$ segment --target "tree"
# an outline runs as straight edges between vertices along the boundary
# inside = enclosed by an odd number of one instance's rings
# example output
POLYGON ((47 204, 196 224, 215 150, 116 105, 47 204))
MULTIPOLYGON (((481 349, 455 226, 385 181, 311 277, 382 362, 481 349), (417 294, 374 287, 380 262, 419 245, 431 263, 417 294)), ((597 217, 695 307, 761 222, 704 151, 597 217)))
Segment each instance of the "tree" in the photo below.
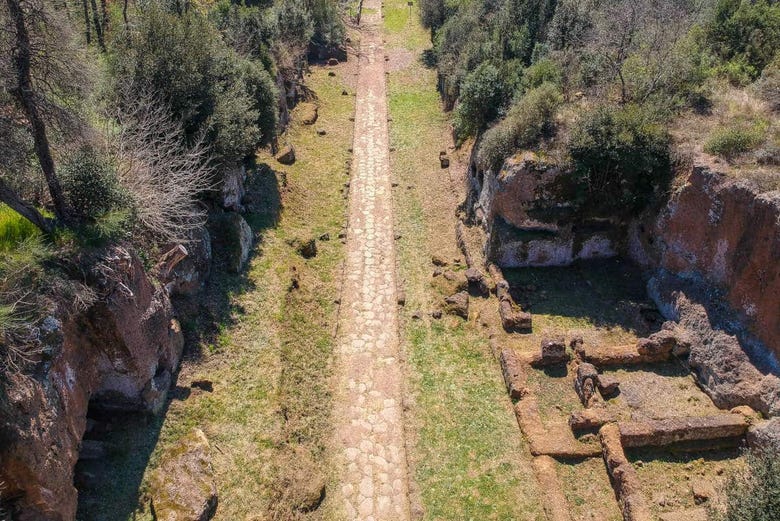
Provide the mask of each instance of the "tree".
MULTIPOLYGON (((33 61, 51 62, 51 57, 44 54, 47 49, 34 48, 31 41, 28 25, 34 26, 46 23, 47 16, 41 3, 31 0, 6 0, 5 3, 13 37, 13 45, 11 51, 12 75, 9 84, 9 89, 27 120, 34 142, 34 149, 47 185, 57 219, 66 223, 70 221, 70 213, 55 168, 45 122, 41 110, 41 93, 36 89, 31 71, 33 61)), ((52 226, 31 204, 21 204, 21 198, 10 193, 8 185, 4 183, 0 196, 4 202, 24 215, 46 232, 51 231, 52 226)))

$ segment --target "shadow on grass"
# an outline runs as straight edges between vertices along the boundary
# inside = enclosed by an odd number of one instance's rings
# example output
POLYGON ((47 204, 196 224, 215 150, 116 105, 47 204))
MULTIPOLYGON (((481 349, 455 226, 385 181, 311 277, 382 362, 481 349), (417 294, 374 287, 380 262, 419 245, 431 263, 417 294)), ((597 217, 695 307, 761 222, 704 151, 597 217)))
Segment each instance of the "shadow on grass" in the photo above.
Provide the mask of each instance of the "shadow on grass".
MULTIPOLYGON (((168 409, 173 400, 187 400, 192 389, 173 384, 162 412, 156 416, 145 414, 105 414, 92 410, 88 414, 89 421, 96 425, 84 439, 101 441, 108 450, 104 458, 79 461, 76 467, 75 485, 79 491, 79 505, 77 517, 78 521, 132 520, 151 519, 147 516, 135 514, 143 497, 142 485, 144 473, 157 445, 168 409)), ((207 350, 218 351, 222 336, 239 321, 244 311, 236 301, 236 296, 253 290, 255 286, 246 268, 236 275, 227 271, 228 258, 224 237, 214 225, 220 215, 218 211, 209 223, 213 254, 210 279, 203 290, 193 297, 172 299, 185 334, 185 359, 194 363, 202 358, 207 350)), ((255 245, 250 255, 249 263, 252 257, 262 255, 263 233, 276 226, 282 208, 281 191, 284 182, 283 175, 275 172, 266 163, 250 167, 246 184, 247 192, 244 203, 247 210, 244 216, 253 232, 255 245)))
POLYGON ((421 52, 420 60, 421 64, 426 68, 432 70, 436 68, 438 63, 437 57, 433 49, 426 49, 421 52))
POLYGON ((660 329, 663 319, 646 295, 646 281, 638 267, 622 258, 579 262, 569 267, 520 268, 504 270, 513 297, 524 309, 533 313, 574 318, 585 318, 598 327, 612 327, 619 326, 640 336, 644 336, 660 329))

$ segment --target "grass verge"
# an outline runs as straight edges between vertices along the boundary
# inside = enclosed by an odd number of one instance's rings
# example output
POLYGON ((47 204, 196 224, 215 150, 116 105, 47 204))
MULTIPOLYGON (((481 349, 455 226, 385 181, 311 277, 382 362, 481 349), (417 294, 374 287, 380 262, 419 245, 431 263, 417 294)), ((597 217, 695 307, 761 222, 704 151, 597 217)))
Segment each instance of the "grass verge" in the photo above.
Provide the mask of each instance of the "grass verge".
MULTIPOLYGON (((306 84, 318 95, 319 117, 316 126, 304 126, 294 120, 285 138, 296 147, 298 161, 292 166, 281 166, 267 153, 258 154, 257 163, 270 165, 250 173, 250 183, 265 186, 269 192, 259 195, 275 201, 280 214, 262 212, 246 215, 257 239, 252 261, 243 274, 228 275, 216 265, 209 290, 198 296, 197 314, 182 322, 189 336, 200 340, 190 349, 165 415, 139 427, 137 420, 116 426, 109 442, 116 448, 104 470, 112 485, 81 501, 79 519, 150 519, 145 497, 148 475, 159 463, 160 455, 194 427, 202 429, 211 443, 214 471, 220 500, 215 520, 294 519, 305 516, 295 508, 297 487, 315 474, 326 476, 331 408, 329 392, 334 329, 343 245, 336 239, 346 220, 346 201, 342 196, 353 133, 349 120, 354 111, 354 97, 341 95, 352 80, 351 63, 329 68, 314 67, 306 84), (306 260, 295 251, 294 239, 323 237, 327 234, 332 240, 317 240, 318 256, 306 260), (196 380, 212 381, 212 393, 189 387, 196 380), (290 289, 293 276, 298 280, 298 289, 290 289), (212 332, 203 336, 196 333, 206 327, 212 332), (326 135, 318 135, 317 129, 326 129, 326 135)), ((318 520, 325 515, 316 510, 305 518, 318 520)))
POLYGON ((407 393, 412 401, 407 430, 411 441, 409 450, 413 477, 425 520, 541 519, 543 515, 537 500, 538 494, 528 458, 503 387, 497 363, 493 360, 486 339, 475 323, 447 317, 439 321, 411 319, 415 311, 427 312, 440 306, 442 296, 430 284, 430 258, 433 253, 448 260, 458 256, 455 239, 455 210, 461 196, 459 181, 452 182, 449 171, 440 169, 438 154, 450 144, 448 117, 442 112, 436 88, 435 72, 424 67, 420 59, 430 46, 428 33, 419 25, 417 7, 410 18, 407 1, 389 0, 385 2, 384 25, 390 73, 388 87, 391 122, 391 169, 395 180, 396 225, 400 271, 408 299, 403 312, 401 338, 406 355, 408 376, 407 393))

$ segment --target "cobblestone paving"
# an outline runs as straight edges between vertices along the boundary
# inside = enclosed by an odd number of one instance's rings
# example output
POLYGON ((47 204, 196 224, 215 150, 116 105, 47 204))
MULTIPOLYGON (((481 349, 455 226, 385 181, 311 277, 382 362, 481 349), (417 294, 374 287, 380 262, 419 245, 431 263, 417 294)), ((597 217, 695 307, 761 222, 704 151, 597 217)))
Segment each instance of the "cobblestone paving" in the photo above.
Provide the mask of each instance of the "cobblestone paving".
POLYGON ((346 264, 339 328, 339 358, 340 378, 336 405, 337 439, 343 454, 340 494, 347 519, 367 521, 393 520, 404 521, 409 519, 408 488, 402 412, 402 371, 399 358, 398 327, 391 184, 390 180, 384 54, 381 36, 381 6, 379 0, 366 0, 361 33, 361 51, 356 104, 354 154, 350 186, 350 201, 346 264))

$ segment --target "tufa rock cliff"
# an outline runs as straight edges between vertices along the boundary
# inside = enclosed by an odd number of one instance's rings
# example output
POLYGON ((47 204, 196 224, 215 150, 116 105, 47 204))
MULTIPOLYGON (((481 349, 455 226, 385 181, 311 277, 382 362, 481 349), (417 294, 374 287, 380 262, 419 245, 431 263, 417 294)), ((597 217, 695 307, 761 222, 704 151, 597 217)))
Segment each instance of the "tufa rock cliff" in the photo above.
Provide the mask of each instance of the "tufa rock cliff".
POLYGON ((48 354, 28 373, 7 375, 0 394, 1 419, 0 428, 0 480, 5 483, 3 494, 15 509, 14 518, 23 521, 51 520, 68 521, 75 518, 77 492, 73 485, 73 469, 79 457, 80 444, 86 428, 88 407, 110 411, 157 411, 164 406, 167 390, 182 355, 183 338, 168 297, 163 288, 148 278, 138 257, 133 252, 115 246, 94 263, 88 278, 99 294, 98 300, 85 311, 60 319, 51 316, 44 321, 48 354))

